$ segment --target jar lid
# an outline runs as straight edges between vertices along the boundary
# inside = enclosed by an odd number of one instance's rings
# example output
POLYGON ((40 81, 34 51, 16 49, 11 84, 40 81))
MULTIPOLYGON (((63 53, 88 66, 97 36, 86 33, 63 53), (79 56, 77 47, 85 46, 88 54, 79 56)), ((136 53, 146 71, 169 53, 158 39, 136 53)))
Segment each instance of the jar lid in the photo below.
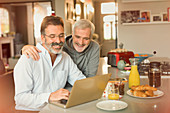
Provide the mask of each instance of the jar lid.
POLYGON ((160 62, 150 62, 150 67, 159 67, 160 66, 160 62))

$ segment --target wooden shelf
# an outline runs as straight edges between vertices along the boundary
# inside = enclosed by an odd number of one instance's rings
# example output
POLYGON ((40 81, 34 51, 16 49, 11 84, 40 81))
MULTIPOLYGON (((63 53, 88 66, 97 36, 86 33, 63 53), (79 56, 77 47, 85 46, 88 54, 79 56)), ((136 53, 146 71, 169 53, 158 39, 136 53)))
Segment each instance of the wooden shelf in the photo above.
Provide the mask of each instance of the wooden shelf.
POLYGON ((132 3, 145 2, 157 2, 160 1, 158 2, 162 1, 160 2, 165 1, 169 1, 167 0, 122 0, 122 3, 132 3))
POLYGON ((150 25, 163 24, 170 24, 170 22, 142 22, 140 23, 123 23, 122 25, 130 26, 133 25, 150 25))

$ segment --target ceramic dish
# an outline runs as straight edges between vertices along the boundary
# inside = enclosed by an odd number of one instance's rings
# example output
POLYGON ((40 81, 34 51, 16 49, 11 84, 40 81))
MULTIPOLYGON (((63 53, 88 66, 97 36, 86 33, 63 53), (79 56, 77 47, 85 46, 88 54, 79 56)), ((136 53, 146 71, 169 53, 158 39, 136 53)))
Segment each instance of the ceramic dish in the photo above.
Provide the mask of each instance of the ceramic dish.
POLYGON ((154 95, 156 96, 150 97, 142 97, 134 96, 130 90, 128 90, 127 93, 128 95, 133 97, 140 98, 157 98, 163 96, 165 94, 163 92, 159 90, 155 91, 154 90, 154 95))
POLYGON ((125 109, 128 105, 128 104, 122 101, 116 100, 104 100, 106 101, 101 101, 96 104, 96 107, 103 110, 109 111, 113 111, 125 109))

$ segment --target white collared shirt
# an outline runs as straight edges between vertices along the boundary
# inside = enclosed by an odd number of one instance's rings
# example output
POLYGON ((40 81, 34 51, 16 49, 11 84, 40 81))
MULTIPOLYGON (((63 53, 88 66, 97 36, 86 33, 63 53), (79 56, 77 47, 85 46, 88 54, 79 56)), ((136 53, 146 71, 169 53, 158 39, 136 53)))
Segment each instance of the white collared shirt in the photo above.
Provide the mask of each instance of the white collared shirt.
POLYGON ((39 53, 40 59, 37 61, 35 61, 31 58, 27 59, 25 55, 22 55, 16 65, 14 69, 14 73, 15 91, 15 97, 16 107, 14 108, 21 110, 29 110, 38 111, 48 103, 48 100, 51 93, 59 89, 64 87, 67 81, 67 79, 69 83, 73 85, 75 81, 81 79, 85 78, 85 77, 79 69, 78 69, 76 64, 75 64, 67 53, 63 52, 61 54, 57 55, 57 57, 53 65, 52 64, 50 55, 46 49, 40 44, 38 42, 37 47, 37 48, 43 52, 39 53))

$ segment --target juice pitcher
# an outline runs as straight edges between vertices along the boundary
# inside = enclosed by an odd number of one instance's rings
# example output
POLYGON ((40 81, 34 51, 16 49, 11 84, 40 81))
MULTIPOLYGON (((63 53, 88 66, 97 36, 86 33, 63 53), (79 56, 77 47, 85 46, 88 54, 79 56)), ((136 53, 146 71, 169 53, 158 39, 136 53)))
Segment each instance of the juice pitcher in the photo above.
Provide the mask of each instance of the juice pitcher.
POLYGON ((131 65, 131 71, 129 77, 129 88, 131 88, 131 86, 136 86, 140 85, 140 78, 138 70, 138 63, 139 59, 137 58, 129 58, 131 65))

